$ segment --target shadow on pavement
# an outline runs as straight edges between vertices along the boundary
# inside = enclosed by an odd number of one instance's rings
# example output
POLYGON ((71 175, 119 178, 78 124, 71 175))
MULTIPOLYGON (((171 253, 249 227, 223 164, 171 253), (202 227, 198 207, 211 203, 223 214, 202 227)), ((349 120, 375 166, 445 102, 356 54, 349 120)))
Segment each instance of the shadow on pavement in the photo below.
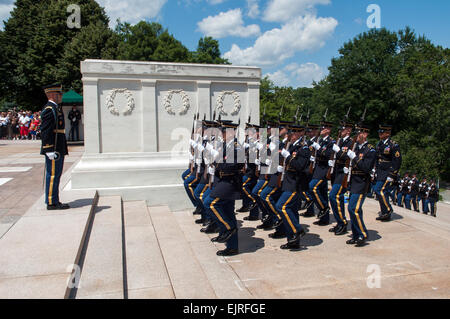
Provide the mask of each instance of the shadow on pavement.
POLYGON ((264 239, 260 238, 256 238, 254 237, 255 233, 255 229, 250 227, 244 227, 239 229, 239 238, 242 239, 246 239, 244 240, 240 240, 239 243, 239 248, 240 254, 256 252, 256 251, 265 247, 265 243, 264 239))
POLYGON ((78 199, 72 202, 68 203, 69 204, 71 208, 79 208, 87 206, 92 206, 93 201, 92 198, 87 198, 85 199, 78 199))
POLYGON ((374 230, 368 230, 368 237, 367 242, 370 242, 378 240, 382 238, 382 236, 380 236, 378 231, 374 230))

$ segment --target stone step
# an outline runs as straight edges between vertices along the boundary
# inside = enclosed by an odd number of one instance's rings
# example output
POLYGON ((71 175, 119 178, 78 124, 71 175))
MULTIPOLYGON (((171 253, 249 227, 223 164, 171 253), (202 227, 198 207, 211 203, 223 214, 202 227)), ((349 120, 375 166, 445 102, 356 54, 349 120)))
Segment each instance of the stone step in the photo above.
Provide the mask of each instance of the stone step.
POLYGON ((217 247, 210 241, 210 237, 200 232, 200 226, 194 223, 194 219, 191 212, 187 211, 182 211, 173 213, 177 221, 201 266, 205 274, 217 297, 221 299, 249 299, 253 297, 228 262, 227 258, 217 256, 217 247))
POLYGON ((81 271, 80 285, 76 292, 76 299, 88 299, 92 298, 99 299, 119 299, 124 298, 123 235, 122 210, 122 201, 120 196, 111 196, 109 197, 100 197, 96 208, 94 212, 94 217, 90 234, 87 242, 87 246, 81 271))
POLYGON ((62 211, 47 211, 43 196, 19 219, 0 240, 0 299, 14 298, 25 299, 33 298, 46 299, 60 299, 67 298, 70 290, 68 284, 74 265, 78 265, 81 257, 81 247, 88 232, 88 227, 94 211, 98 197, 96 191, 72 191, 68 192, 62 191, 60 195, 61 202, 70 203, 71 209, 62 211))
POLYGON ((127 289, 124 295, 130 299, 173 299, 174 295, 166 267, 155 232, 153 225, 148 212, 146 201, 134 201, 132 202, 124 202, 123 207, 125 231, 126 275, 127 289))
POLYGON ((167 206, 162 206, 158 207, 149 207, 149 212, 167 269, 176 299, 212 299, 217 298, 217 296, 194 253, 189 243, 186 239, 174 215, 167 206))

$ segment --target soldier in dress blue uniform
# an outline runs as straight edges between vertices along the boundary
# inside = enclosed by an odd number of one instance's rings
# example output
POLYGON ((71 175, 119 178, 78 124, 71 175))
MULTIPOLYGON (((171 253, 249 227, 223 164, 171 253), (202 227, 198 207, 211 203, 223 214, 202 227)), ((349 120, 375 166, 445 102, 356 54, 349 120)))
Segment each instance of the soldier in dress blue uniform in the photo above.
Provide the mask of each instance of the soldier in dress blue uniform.
POLYGON ((257 202, 257 197, 252 196, 252 190, 256 185, 258 181, 257 170, 257 166, 254 161, 256 158, 256 142, 258 138, 258 132, 259 126, 248 123, 246 125, 246 143, 244 143, 244 147, 246 151, 246 170, 243 179, 242 189, 244 194, 243 195, 243 207, 236 212, 250 212, 249 216, 244 217, 244 220, 252 221, 259 220, 259 208, 257 202))
POLYGON ((432 181, 429 187, 428 193, 428 197, 427 201, 430 205, 431 212, 431 216, 436 217, 437 215, 437 209, 436 204, 439 200, 439 188, 437 185, 435 180, 432 180, 432 181))
POLYGON ((411 210, 411 201, 412 201, 415 212, 419 212, 418 205, 418 203, 419 181, 416 176, 414 173, 409 181, 408 190, 408 192, 405 198, 405 207, 410 210, 411 210))
POLYGON ((376 151, 373 146, 367 143, 367 137, 369 133, 369 126, 360 123, 356 128, 357 133, 356 142, 354 149, 347 152, 347 156, 351 159, 351 164, 350 197, 348 205, 348 209, 351 219, 352 238, 346 242, 349 244, 356 244, 356 246, 363 246, 368 238, 368 232, 363 219, 363 212, 362 207, 368 191, 370 183, 370 174, 376 160, 376 151))
MULTIPOLYGON (((238 163, 236 154, 239 150, 239 145, 235 142, 233 130, 226 130, 227 135, 223 145, 223 149, 228 150, 223 152, 224 156, 222 162, 217 164, 214 173, 214 186, 205 202, 205 203, 211 210, 217 219, 221 232, 219 236, 213 240, 220 243, 226 243, 226 249, 218 251, 216 255, 223 256, 232 256, 238 254, 238 227, 235 212, 235 200, 241 199, 242 176, 244 167, 244 163, 238 163), (229 145, 230 142, 234 145, 229 145)), ((239 125, 230 123, 223 123, 222 127, 228 129, 236 129, 239 125)))
MULTIPOLYGON (((315 209, 316 205, 314 201, 313 195, 309 188, 309 185, 312 179, 312 175, 310 171, 310 167, 308 166, 303 173, 305 178, 301 180, 301 185, 302 183, 301 190, 302 188, 301 196, 302 200, 306 203, 304 208, 307 211, 301 215, 304 217, 315 217, 315 209)), ((307 123, 306 128, 306 134, 308 138, 306 143, 312 152, 312 145, 318 138, 318 131, 320 130, 320 126, 315 124, 307 123)), ((311 156, 310 160, 313 158, 311 156)))
POLYGON ((408 191, 409 180, 410 180, 409 174, 407 171, 402 179, 400 180, 399 185, 399 190, 397 196, 397 206, 402 207, 403 207, 403 204, 408 191))
POLYGON ((380 141, 376 148, 377 153, 376 170, 376 184, 374 189, 381 208, 380 216, 376 220, 385 221, 390 220, 393 209, 389 202, 389 193, 392 182, 398 178, 399 169, 401 168, 402 159, 399 145, 395 142, 391 140, 391 136, 392 126, 388 125, 380 125, 379 130, 379 135, 380 141))
MULTIPOLYGON (((279 166, 278 171, 282 174, 282 185, 281 189, 282 193, 276 204, 276 209, 282 218, 284 231, 287 235, 288 240, 287 244, 281 246, 280 249, 296 249, 300 248, 300 238, 306 234, 305 230, 300 226, 298 212, 300 201, 300 195, 302 191, 302 186, 301 179, 306 178, 305 173, 305 169, 309 166, 311 154, 310 150, 304 138, 305 132, 305 126, 291 125, 290 130, 291 133, 290 138, 289 148, 281 150, 281 155, 284 159, 284 166, 279 166)), ((271 238, 281 238, 276 231, 271 238)))
POLYGON ((42 123, 41 124, 41 135, 42 143, 40 155, 45 155, 46 174, 45 175, 46 184, 45 191, 45 201, 48 210, 63 210, 71 208, 66 204, 62 204, 59 200, 59 189, 60 179, 63 171, 64 159, 68 152, 65 130, 65 124, 63 111, 60 105, 62 98, 62 86, 59 84, 56 84, 43 87, 48 99, 48 101, 41 114, 42 123))
POLYGON ((424 214, 428 214, 429 211, 428 206, 427 204, 426 206, 428 189, 429 186, 427 182, 427 178, 425 176, 422 181, 419 185, 419 201, 423 202, 422 203, 422 211, 424 214))
POLYGON ((195 158, 195 154, 197 151, 197 147, 202 145, 201 134, 202 127, 197 125, 190 141, 191 152, 190 155, 190 168, 183 173, 182 175, 184 187, 189 198, 195 209, 193 213, 195 215, 200 215, 202 211, 201 205, 198 201, 195 195, 195 190, 200 181, 201 177, 199 174, 199 164, 202 162, 200 157, 195 158))
POLYGON ((330 202, 337 225, 331 228, 329 232, 333 232, 337 235, 342 235, 346 233, 348 223, 345 214, 345 200, 344 196, 347 191, 346 184, 343 179, 348 177, 344 172, 344 168, 348 160, 347 151, 352 148, 353 143, 353 139, 350 137, 354 124, 349 122, 341 122, 340 138, 337 144, 333 144, 333 150, 336 154, 335 163, 331 162, 330 166, 334 165, 334 169, 332 177, 332 182, 333 186, 329 195, 330 202))
POLYGON ((325 178, 328 172, 329 162, 331 160, 333 153, 333 146, 336 142, 332 139, 330 135, 333 124, 330 122, 323 121, 321 124, 321 139, 317 142, 312 143, 311 148, 316 150, 315 163, 312 179, 309 185, 310 191, 313 195, 313 198, 320 211, 318 216, 319 220, 313 223, 316 225, 323 226, 329 225, 329 214, 330 210, 328 200, 328 180, 325 178))

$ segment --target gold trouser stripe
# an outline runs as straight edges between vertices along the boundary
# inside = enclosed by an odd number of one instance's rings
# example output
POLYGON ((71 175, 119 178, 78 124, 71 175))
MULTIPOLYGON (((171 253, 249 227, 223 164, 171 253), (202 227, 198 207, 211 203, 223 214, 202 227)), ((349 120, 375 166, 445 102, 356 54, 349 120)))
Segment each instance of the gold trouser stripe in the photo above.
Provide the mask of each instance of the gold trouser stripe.
POLYGON ((231 230, 230 226, 224 221, 220 214, 216 209, 214 206, 220 199, 221 198, 217 198, 211 203, 210 208, 214 213, 221 223, 223 223, 227 229, 227 230, 231 230))
POLYGON ((364 230, 362 224, 360 217, 358 212, 360 208, 360 204, 363 197, 363 194, 361 194, 358 200, 357 205, 355 211, 355 215, 357 219, 359 227, 365 238, 367 238, 367 235, 364 230))
POLYGON ((387 208, 389 207, 386 201, 386 199, 384 195, 384 190, 388 182, 387 179, 383 186, 380 193, 384 202, 384 203, 387 208))
POLYGON ((244 183, 242 188, 246 195, 254 202, 255 202, 255 199, 250 195, 252 194, 249 194, 245 187, 249 182, 250 182, 251 178, 248 178, 245 183, 244 183))
POLYGON ((52 161, 52 166, 51 177, 50 181, 49 190, 48 199, 49 205, 53 205, 52 198, 53 191, 53 187, 55 175, 55 161, 52 161))
POLYGON ((192 187, 192 186, 197 180, 197 178, 195 178, 188 186, 191 192, 193 197, 195 198, 194 191, 192 187))
POLYGON ((342 221, 346 224, 346 221, 343 216, 342 213, 340 205, 340 195, 342 191, 343 186, 341 184, 341 186, 336 196, 336 198, 338 210, 339 215, 342 221))
POLYGON ((324 180, 320 180, 313 189, 313 192, 316 197, 317 200, 321 207, 321 209, 325 209, 324 205, 323 205, 317 192, 317 188, 323 181, 324 180))
POLYGON ((185 180, 189 178, 192 174, 192 172, 191 172, 183 179, 185 180))
POLYGON ((285 217, 287 220, 295 235, 297 233, 297 229, 294 226, 286 211, 286 207, 292 199, 296 194, 296 192, 295 191, 285 203, 282 208, 282 212, 284 213, 285 217))
POLYGON ((309 200, 310 202, 310 198, 307 196, 306 192, 303 192, 303 194, 308 202, 309 200))
POLYGON ((261 194, 261 193, 265 187, 268 183, 268 181, 265 181, 265 182, 258 192, 258 196, 262 195, 261 194))
POLYGON ((281 219, 281 216, 279 214, 276 210, 271 203, 270 198, 270 196, 274 194, 278 189, 279 188, 275 188, 267 195, 266 199, 265 199, 271 209, 278 218, 281 219))
POLYGON ((201 201, 203 201, 203 197, 204 193, 208 187, 208 185, 206 184, 201 193, 199 197, 201 201))

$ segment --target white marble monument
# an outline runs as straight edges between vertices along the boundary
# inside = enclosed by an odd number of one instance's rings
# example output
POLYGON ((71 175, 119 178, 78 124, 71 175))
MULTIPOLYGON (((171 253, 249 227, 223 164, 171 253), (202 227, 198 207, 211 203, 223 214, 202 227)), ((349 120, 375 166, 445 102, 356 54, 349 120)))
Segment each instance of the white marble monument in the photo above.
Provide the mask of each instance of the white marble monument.
POLYGON ((126 200, 147 200, 150 205, 168 205, 173 209, 183 209, 191 207, 182 185, 181 174, 188 166, 188 149, 194 115, 199 113, 201 118, 212 119, 214 111, 224 119, 233 120, 236 124, 240 119, 242 127, 251 114, 253 124, 259 124, 259 93, 261 74, 261 69, 254 67, 241 67, 225 65, 214 65, 95 60, 86 60, 81 63, 84 89, 84 100, 85 154, 72 172, 72 189, 97 189, 101 195, 121 195, 126 200))

